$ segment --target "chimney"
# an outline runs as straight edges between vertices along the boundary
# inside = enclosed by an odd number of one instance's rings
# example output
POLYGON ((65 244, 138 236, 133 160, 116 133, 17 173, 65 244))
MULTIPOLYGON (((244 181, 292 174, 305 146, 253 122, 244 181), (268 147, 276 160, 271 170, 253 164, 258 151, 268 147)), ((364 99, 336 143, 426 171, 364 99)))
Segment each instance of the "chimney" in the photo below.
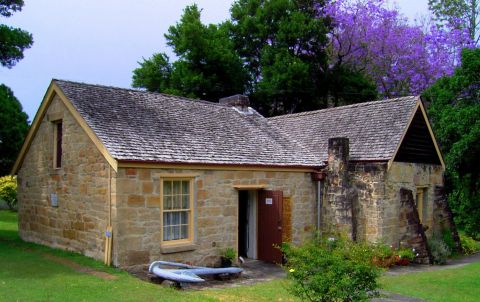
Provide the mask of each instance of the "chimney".
POLYGON ((354 196, 350 186, 348 174, 349 150, 349 139, 345 137, 328 138, 328 159, 327 182, 327 192, 326 200, 329 207, 327 216, 334 229, 342 233, 348 234, 351 239, 355 239, 356 233, 354 221, 353 202, 354 196))
POLYGON ((248 108, 250 104, 249 99, 246 95, 237 94, 232 96, 221 98, 219 101, 219 103, 224 105, 231 106, 238 110, 238 111, 243 113, 247 113, 249 112, 248 108))

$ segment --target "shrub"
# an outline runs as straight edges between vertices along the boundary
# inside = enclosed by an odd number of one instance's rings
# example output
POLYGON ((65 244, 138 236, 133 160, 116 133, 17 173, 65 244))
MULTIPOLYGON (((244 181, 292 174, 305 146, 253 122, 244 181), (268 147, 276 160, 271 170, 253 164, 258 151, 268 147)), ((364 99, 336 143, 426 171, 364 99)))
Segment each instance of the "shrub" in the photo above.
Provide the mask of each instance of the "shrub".
POLYGON ((233 263, 236 257, 236 253, 234 249, 230 247, 229 247, 221 251, 221 266, 224 267, 230 267, 233 263))
POLYGON ((372 264, 373 248, 366 243, 356 243, 344 238, 318 238, 299 247, 284 244, 282 248, 287 260, 286 266, 288 278, 293 281, 289 291, 303 300, 324 302, 331 301, 366 301, 370 298, 379 295, 376 290, 378 286, 376 280, 380 273, 379 269, 372 264))
POLYGON ((7 205, 11 210, 15 209, 15 208, 17 204, 17 187, 16 178, 12 176, 3 176, 5 177, 0 177, 0 199, 5 201, 7 205))
POLYGON ((480 252, 480 242, 475 240, 467 235, 462 233, 459 234, 461 243, 463 250, 466 255, 474 254, 475 253, 480 252))
POLYGON ((412 249, 410 248, 402 248, 397 251, 396 254, 398 256, 402 259, 408 259, 408 261, 412 261, 415 257, 416 256, 412 249))
POLYGON ((393 266, 395 264, 395 260, 394 253, 392 247, 387 245, 383 243, 377 243, 371 247, 372 249, 373 256, 372 258, 373 264, 379 267, 386 268, 393 266))
POLYGON ((223 250, 222 254, 222 258, 223 257, 232 261, 236 258, 236 253, 234 249, 230 247, 223 250))
POLYGON ((442 230, 442 239, 447 246, 452 252, 456 250, 456 244, 453 238, 452 231, 449 229, 446 229, 442 230))
POLYGON ((445 264, 447 260, 447 259, 451 254, 451 252, 447 245, 442 239, 437 237, 434 237, 428 241, 428 244, 433 258, 433 262, 436 264, 445 264))

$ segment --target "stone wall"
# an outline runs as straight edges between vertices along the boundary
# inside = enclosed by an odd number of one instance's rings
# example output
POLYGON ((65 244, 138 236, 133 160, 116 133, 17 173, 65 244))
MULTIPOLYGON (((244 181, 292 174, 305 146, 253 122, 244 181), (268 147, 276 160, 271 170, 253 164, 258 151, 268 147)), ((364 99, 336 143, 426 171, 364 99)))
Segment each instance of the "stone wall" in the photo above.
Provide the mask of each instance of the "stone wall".
POLYGON ((433 217, 434 220, 433 231, 434 234, 443 235, 444 232, 450 232, 452 238, 455 243, 456 252, 460 253, 463 251, 460 239, 457 230, 456 226, 453 219, 453 214, 448 204, 447 196, 445 190, 444 186, 438 186, 438 185, 434 187, 434 194, 433 217))
POLYGON ((325 195, 322 211, 322 230, 332 232, 349 230, 335 225, 336 214, 334 210, 335 206, 332 192, 343 192, 344 200, 352 205, 351 218, 344 214, 344 218, 352 220, 351 236, 358 240, 365 240, 373 242, 382 242, 396 246, 400 245, 405 234, 400 228, 405 222, 401 212, 401 202, 400 189, 406 189, 416 193, 417 187, 423 187, 427 192, 423 223, 425 227, 427 236, 431 236, 434 225, 433 209, 435 196, 433 188, 437 185, 443 185, 443 171, 441 166, 421 164, 394 162, 387 172, 387 162, 348 162, 348 174, 340 191, 335 176, 329 171, 330 180, 326 182, 330 187, 325 195))
POLYGON ((353 201, 354 214, 355 236, 357 240, 374 242, 380 240, 382 236, 379 226, 382 224, 382 218, 380 214, 380 210, 383 206, 385 199, 385 182, 387 166, 386 162, 373 163, 365 162, 351 162, 349 165, 349 177, 351 186, 355 193, 353 201))
POLYGON ((37 133, 18 173, 18 196, 19 234, 22 239, 68 250, 77 251, 97 259, 103 259, 104 240, 103 236, 106 225, 107 214, 106 209, 108 198, 108 164, 82 129, 65 107, 59 98, 55 97, 42 120, 37 133), (53 158, 53 143, 54 124, 48 120, 47 115, 52 115, 63 120, 63 143, 62 168, 54 169, 53 158), (57 194, 58 200, 58 207, 51 206, 51 193, 57 194))
POLYGON ((399 225, 397 232, 400 237, 400 247, 406 247, 415 249, 416 256, 415 260, 417 263, 428 264, 433 264, 431 254, 428 248, 427 239, 422 225, 419 218, 416 208, 412 191, 407 189, 401 188, 399 194, 400 201, 399 204, 399 225))
POLYGON ((238 192, 233 185, 266 185, 267 190, 283 190, 283 197, 291 197, 292 215, 292 243, 299 243, 312 233, 315 223, 316 204, 315 199, 315 188, 309 173, 245 171, 193 170, 122 168, 118 171, 115 196, 116 229, 114 229, 114 264, 122 267, 148 263, 155 260, 180 261, 200 265, 213 265, 218 264, 220 251, 228 246, 237 249, 238 219, 238 192), (195 175, 195 245, 193 250, 171 253, 162 253, 160 238, 160 174, 166 173, 195 175))
POLYGON ((349 151, 349 138, 340 137, 338 138, 330 138, 328 141, 328 160, 326 186, 326 197, 323 206, 323 229, 328 232, 338 232, 349 236, 354 240, 355 234, 353 219, 353 198, 350 181, 348 173, 349 151))
POLYGON ((402 234, 399 233, 400 215, 399 209, 400 191, 403 188, 411 191, 414 197, 418 187, 423 187, 426 192, 426 196, 423 213, 423 219, 422 224, 424 227, 427 237, 431 237, 433 230, 433 219, 434 189, 436 185, 443 186, 443 170, 441 166, 424 164, 410 163, 393 162, 387 174, 385 192, 385 201, 382 208, 380 209, 380 213, 382 220, 379 225, 382 238, 388 243, 396 246, 401 245, 402 234))

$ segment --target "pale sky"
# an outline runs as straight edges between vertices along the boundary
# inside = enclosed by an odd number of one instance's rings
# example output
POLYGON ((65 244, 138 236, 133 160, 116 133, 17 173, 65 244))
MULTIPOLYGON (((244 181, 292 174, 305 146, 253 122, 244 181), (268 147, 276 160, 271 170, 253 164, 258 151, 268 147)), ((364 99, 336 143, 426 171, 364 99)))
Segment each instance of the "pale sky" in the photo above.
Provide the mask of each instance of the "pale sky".
MULTIPOLYGON (((61 1, 45 0, 25 0, 23 11, 15 13, 11 18, 0 18, 0 22, 26 30, 33 34, 34 42, 32 48, 24 52, 25 58, 11 69, 0 68, 0 82, 9 86, 20 101, 31 122, 52 78, 130 88, 132 72, 138 66, 137 62, 157 52, 166 52, 171 55, 171 50, 166 45, 163 35, 169 27, 178 21, 185 6, 195 2, 202 9, 202 21, 206 23, 218 23, 228 18, 232 0, 177 0, 173 1, 159 0, 65 0, 61 1)), ((397 0, 397 6, 410 20, 428 13, 427 0, 397 0)))

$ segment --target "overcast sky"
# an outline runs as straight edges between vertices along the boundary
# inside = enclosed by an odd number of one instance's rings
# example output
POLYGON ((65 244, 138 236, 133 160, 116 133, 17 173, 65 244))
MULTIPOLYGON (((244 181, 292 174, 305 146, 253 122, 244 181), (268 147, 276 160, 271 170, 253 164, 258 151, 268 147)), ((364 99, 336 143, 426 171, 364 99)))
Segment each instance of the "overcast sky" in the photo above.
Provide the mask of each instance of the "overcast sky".
MULTIPOLYGON (((202 22, 207 23, 218 23, 228 18, 229 10, 232 0, 177 0, 173 1, 163 0, 65 0, 61 1, 45 0, 25 0, 24 9, 9 18, 1 18, 0 22, 27 30, 34 35, 34 43, 31 49, 24 52, 25 58, 11 69, 0 68, 0 82, 10 87, 23 106, 24 110, 32 121, 52 78, 130 88, 132 71, 143 57, 147 58, 156 52, 172 53, 166 46, 163 35, 169 27, 178 21, 185 6, 195 2, 202 9, 202 22)), ((404 14, 411 19, 427 13, 427 0, 397 0, 397 5, 404 14)))

